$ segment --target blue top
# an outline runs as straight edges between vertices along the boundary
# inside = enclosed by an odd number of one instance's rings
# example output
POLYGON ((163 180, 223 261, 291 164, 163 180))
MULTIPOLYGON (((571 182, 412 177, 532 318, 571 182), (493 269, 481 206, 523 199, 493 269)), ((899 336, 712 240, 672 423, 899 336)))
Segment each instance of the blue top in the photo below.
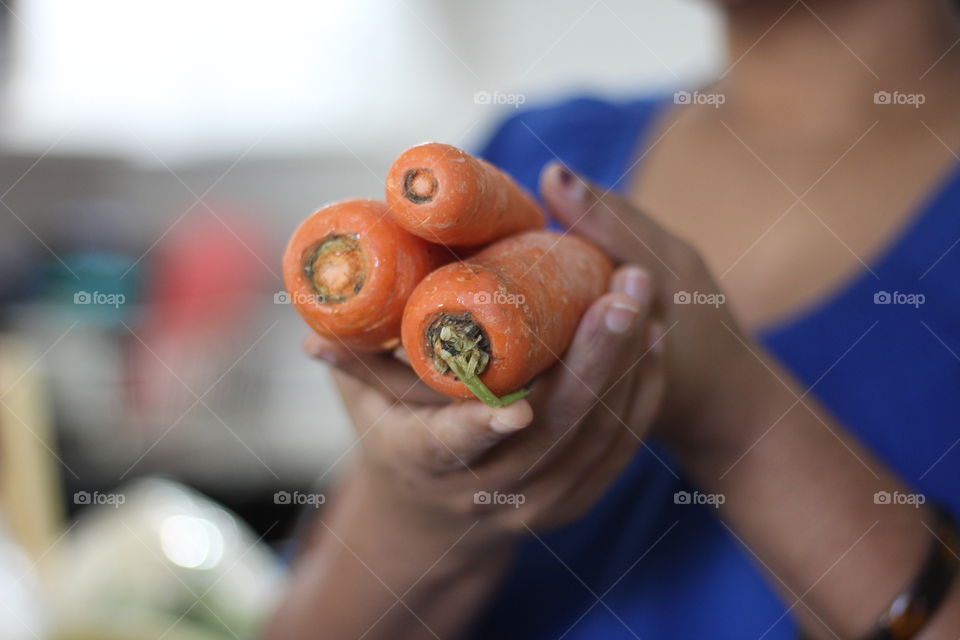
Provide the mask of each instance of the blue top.
MULTIPOLYGON (((480 624, 477 638, 595 640, 679 638, 793 638, 797 632, 790 615, 751 557, 719 521, 711 507, 674 504, 674 492, 690 489, 679 466, 660 448, 653 454, 641 448, 635 460, 594 508, 575 524, 524 543, 512 570, 480 624)), ((914 217, 903 233, 871 268, 846 283, 821 302, 788 321, 762 331, 756 336, 842 423, 915 489, 960 514, 960 392, 960 300, 955 279, 960 267, 960 201, 960 172, 954 172, 914 217), (923 305, 874 304, 877 292, 922 293, 923 305)), ((536 193, 539 170, 555 157, 603 187, 624 191, 623 175, 644 148, 645 135, 663 102, 644 100, 618 104, 578 98, 559 105, 521 112, 505 121, 481 153, 536 193)))

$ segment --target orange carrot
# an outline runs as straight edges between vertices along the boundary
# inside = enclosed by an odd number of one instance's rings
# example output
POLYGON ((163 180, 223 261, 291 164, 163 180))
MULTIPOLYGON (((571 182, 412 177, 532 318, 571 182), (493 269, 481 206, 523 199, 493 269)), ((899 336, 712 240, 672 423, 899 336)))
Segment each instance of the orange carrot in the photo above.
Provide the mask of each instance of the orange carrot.
POLYGON ((386 182, 386 196, 391 215, 404 229, 429 241, 454 246, 479 246, 509 235, 545 227, 545 217, 535 201, 509 176, 494 166, 455 147, 439 143, 427 143, 408 148, 394 162, 389 170, 386 182))
POLYGON ((411 292, 428 273, 442 263, 447 251, 406 232, 394 223, 387 214, 387 204, 377 200, 350 199, 325 206, 306 219, 291 237, 283 258, 283 277, 293 305, 311 328, 323 336, 340 341, 352 348, 369 351, 392 348, 398 344, 403 308, 411 292))
POLYGON ((427 276, 412 293, 403 316, 402 339, 406 354, 417 374, 432 388, 455 398, 477 397, 492 406, 503 406, 526 394, 521 388, 556 361, 566 349, 586 308, 605 291, 613 267, 607 257, 594 246, 577 237, 546 231, 533 231, 500 240, 462 262, 449 263, 427 276))

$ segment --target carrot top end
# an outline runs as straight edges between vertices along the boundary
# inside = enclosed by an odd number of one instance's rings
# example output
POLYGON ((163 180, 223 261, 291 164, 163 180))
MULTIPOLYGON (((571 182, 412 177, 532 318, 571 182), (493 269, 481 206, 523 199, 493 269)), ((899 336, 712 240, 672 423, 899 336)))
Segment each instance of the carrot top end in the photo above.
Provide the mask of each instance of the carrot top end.
POLYGON ((489 341, 479 324, 475 322, 469 313, 457 315, 442 312, 429 326, 427 330, 428 349, 431 354, 434 367, 440 374, 453 373, 479 400, 492 407, 504 407, 527 395, 528 390, 523 389, 501 397, 496 396, 480 379, 479 375, 485 370, 490 360, 489 341))
POLYGON ((319 298, 319 304, 337 304, 342 303, 358 294, 364 285, 366 278, 366 271, 363 251, 355 234, 331 234, 320 241, 313 249, 306 252, 303 264, 303 272, 319 298))
POLYGON ((407 170, 404 175, 403 187, 404 193, 404 197, 414 203, 419 204, 430 202, 435 196, 439 188, 438 180, 432 170, 428 168, 416 168, 407 170))

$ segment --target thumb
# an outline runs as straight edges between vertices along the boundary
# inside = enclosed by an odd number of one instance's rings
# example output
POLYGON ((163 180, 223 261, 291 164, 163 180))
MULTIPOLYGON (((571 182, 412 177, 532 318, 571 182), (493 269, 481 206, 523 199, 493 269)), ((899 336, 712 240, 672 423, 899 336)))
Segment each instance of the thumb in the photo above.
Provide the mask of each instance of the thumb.
POLYGON ((463 401, 432 409, 423 421, 419 448, 427 465, 436 472, 448 472, 471 465, 499 442, 528 426, 533 418, 532 408, 524 398, 505 407, 491 408, 478 401, 463 401))
POLYGON ((631 262, 641 264, 653 274, 654 278, 663 281, 678 277, 675 257, 683 244, 650 218, 617 195, 601 188, 578 176, 558 162, 550 162, 541 173, 540 182, 541 195, 548 209, 560 223, 592 241, 619 263, 631 262))

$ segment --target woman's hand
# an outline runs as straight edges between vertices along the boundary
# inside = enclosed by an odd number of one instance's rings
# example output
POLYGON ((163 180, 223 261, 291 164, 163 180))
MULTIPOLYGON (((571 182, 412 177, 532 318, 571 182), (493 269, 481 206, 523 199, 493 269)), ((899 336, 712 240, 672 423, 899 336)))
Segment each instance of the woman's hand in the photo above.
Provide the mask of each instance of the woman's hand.
MULTIPOLYGON (((652 306, 664 322, 666 394, 657 432, 673 447, 688 475, 702 490, 726 497, 719 514, 771 574, 771 579, 813 637, 858 637, 864 635, 917 571, 930 537, 924 509, 876 503, 875 492, 911 492, 867 451, 771 358, 743 332, 725 305, 716 284, 698 253, 619 197, 591 186, 554 163, 541 176, 541 190, 546 204, 561 223, 594 241, 617 261, 644 264, 659 286, 652 306)), ((956 621, 943 614, 931 627, 931 637, 956 637, 956 621)), ((956 587, 952 602, 960 600, 960 586, 956 587)))
POLYGON ((663 390, 661 329, 649 320, 652 286, 650 275, 635 266, 620 268, 612 278, 610 292, 596 301, 584 315, 572 344, 562 361, 536 381, 528 398, 496 410, 476 401, 451 402, 423 385, 409 367, 392 356, 353 353, 314 335, 309 337, 305 347, 309 354, 328 361, 340 370, 336 376, 347 410, 358 432, 362 453, 356 461, 380 497, 405 507, 406 517, 456 529, 480 520, 478 529, 496 535, 512 536, 569 522, 588 508, 619 473, 641 445, 659 405, 663 390))
POLYGON ((712 438, 710 424, 717 404, 726 402, 745 370, 758 365, 747 346, 749 341, 726 306, 724 297, 698 252, 688 244, 665 230, 616 194, 601 189, 574 175, 558 163, 551 163, 541 175, 541 192, 545 203, 555 218, 573 232, 588 238, 609 254, 616 262, 641 264, 652 273, 656 285, 652 307, 664 326, 667 345, 665 352, 666 395, 662 414, 658 420, 658 434, 676 446, 699 444, 698 438, 712 438))
POLYGON ((408 366, 391 355, 358 354, 312 335, 304 346, 310 354, 333 364, 346 407, 357 430, 359 452, 339 484, 335 497, 319 516, 299 560, 286 598, 269 625, 267 638, 307 637, 321 625, 327 638, 407 638, 460 637, 503 576, 516 540, 534 530, 554 527, 572 520, 591 506, 634 455, 658 410, 663 393, 662 332, 651 320, 652 283, 648 273, 636 267, 623 267, 613 275, 610 291, 589 307, 563 360, 534 382, 530 396, 509 406, 493 409, 477 401, 451 401, 424 386, 408 366))

